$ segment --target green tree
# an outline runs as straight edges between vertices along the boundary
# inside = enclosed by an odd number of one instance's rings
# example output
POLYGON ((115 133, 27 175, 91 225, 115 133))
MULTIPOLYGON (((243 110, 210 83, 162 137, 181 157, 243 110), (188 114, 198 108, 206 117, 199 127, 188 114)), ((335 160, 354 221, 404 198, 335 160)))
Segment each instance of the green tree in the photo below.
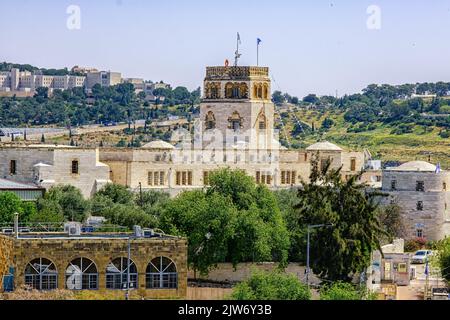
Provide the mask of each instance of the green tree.
POLYGON ((446 239, 441 241, 438 245, 437 261, 439 266, 441 270, 442 277, 450 284, 450 238, 446 238, 446 239))
POLYGON ((85 200, 80 190, 70 185, 60 185, 51 188, 44 196, 44 197, 38 200, 37 206, 39 212, 44 210, 49 214, 58 215, 62 214, 66 220, 77 221, 81 222, 86 218, 90 207, 89 201, 85 200))
POLYGON ((22 206, 22 202, 20 198, 15 194, 11 192, 0 192, 0 223, 12 223, 14 220, 14 213, 22 213, 23 209, 22 206))
POLYGON ((285 98, 281 91, 275 91, 272 95, 272 99, 273 103, 277 105, 281 105, 285 102, 285 98))
POLYGON ((237 218, 237 212, 230 200, 217 193, 213 193, 208 196, 202 191, 190 191, 181 194, 167 205, 161 217, 161 227, 166 233, 177 234, 188 237, 188 262, 194 269, 202 274, 207 274, 211 268, 215 267, 220 262, 225 262, 228 251, 228 242, 234 234, 235 222, 237 218))
POLYGON ((303 182, 303 188, 299 189, 298 194, 299 202, 296 207, 298 215, 299 225, 333 224, 333 228, 320 228, 315 230, 311 237, 311 264, 315 272, 323 278, 334 281, 351 279, 351 275, 366 270, 370 263, 371 253, 376 249, 380 249, 380 236, 385 234, 380 224, 377 214, 380 193, 365 190, 364 185, 358 184, 357 181, 360 175, 356 175, 345 181, 341 178, 341 169, 332 169, 329 160, 323 168, 319 168, 318 154, 313 158, 310 178, 310 182, 303 182))
POLYGON ((116 184, 113 184, 109 183, 111 184, 106 184, 103 188, 96 193, 94 197, 101 196, 105 196, 112 200, 113 203, 120 204, 132 204, 135 196, 133 193, 124 186, 116 184))
POLYGON ((256 270, 252 272, 251 277, 235 286, 232 293, 231 298, 235 300, 311 300, 311 294, 307 286, 299 282, 296 276, 291 274, 284 274, 280 272, 265 272, 256 270))

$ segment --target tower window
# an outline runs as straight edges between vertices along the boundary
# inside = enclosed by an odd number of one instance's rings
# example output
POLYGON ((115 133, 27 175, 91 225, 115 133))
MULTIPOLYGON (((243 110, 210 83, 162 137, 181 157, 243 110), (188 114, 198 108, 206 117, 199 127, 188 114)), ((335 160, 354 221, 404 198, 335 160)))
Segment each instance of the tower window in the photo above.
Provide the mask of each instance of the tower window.
POLYGON ((396 180, 392 180, 391 183, 391 190, 393 191, 397 190, 397 182, 396 180))
POLYGON ((351 169, 349 170, 353 171, 356 171, 356 158, 352 158, 351 160, 351 164, 350 165, 351 169))
POLYGON ((417 211, 423 211, 424 207, 423 206, 423 201, 418 201, 417 204, 417 211))
POLYGON ((416 184, 416 191, 423 192, 425 191, 424 188, 425 190, 424 185, 424 181, 417 181, 416 184))
POLYGON ((230 118, 228 119, 229 123, 229 128, 235 131, 237 131, 241 128, 242 124, 242 120, 238 112, 234 112, 230 118))
POLYGON ((213 112, 209 111, 207 115, 206 114, 205 125, 207 130, 210 130, 215 128, 216 126, 215 116, 214 116, 213 112))
POLYGON ((11 160, 10 163, 10 173, 11 175, 15 175, 16 173, 16 160, 11 160))
POLYGON ((79 162, 78 160, 74 160, 72 161, 71 172, 73 174, 79 174, 79 162))

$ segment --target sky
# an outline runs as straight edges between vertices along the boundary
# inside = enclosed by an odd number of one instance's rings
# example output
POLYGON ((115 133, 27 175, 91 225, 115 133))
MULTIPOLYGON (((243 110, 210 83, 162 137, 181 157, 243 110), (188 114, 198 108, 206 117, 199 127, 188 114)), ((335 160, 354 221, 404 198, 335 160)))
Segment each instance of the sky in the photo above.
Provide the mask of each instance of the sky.
POLYGON ((223 65, 226 58, 233 62, 237 31, 242 39, 240 65, 256 65, 256 38, 262 39, 260 50, 260 65, 269 66, 274 82, 271 88, 302 97, 310 93, 321 95, 339 95, 357 93, 371 83, 401 84, 405 83, 450 81, 450 0, 327 0, 220 0, 69 0, 0 0, 0 61, 30 64, 46 68, 59 68, 77 65, 122 72, 123 77, 137 77, 155 81, 163 80, 175 86, 185 86, 192 90, 202 85, 206 66, 223 65), (79 29, 66 27, 74 16, 66 10, 73 4, 80 9, 79 29))

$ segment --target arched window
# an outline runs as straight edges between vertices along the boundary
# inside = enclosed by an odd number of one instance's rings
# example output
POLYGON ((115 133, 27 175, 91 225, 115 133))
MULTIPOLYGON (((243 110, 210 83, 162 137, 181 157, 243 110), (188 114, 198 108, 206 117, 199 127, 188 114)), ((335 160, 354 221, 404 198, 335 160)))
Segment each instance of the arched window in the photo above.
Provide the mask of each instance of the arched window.
POLYGON ((228 100, 229 99, 233 98, 233 84, 230 82, 226 84, 225 89, 225 96, 228 100))
POLYGON ((178 280, 176 267, 174 263, 171 259, 164 257, 159 257, 152 260, 148 265, 146 271, 146 288, 151 289, 177 288, 178 280))
POLYGON ((264 84, 263 93, 263 97, 266 101, 269 97, 269 95, 268 91, 269 93, 268 85, 266 84, 264 84))
POLYGON ((232 91, 232 98, 237 99, 239 99, 241 95, 241 93, 240 89, 238 85, 234 85, 232 91))
POLYGON ((236 110, 228 120, 229 122, 229 128, 235 131, 241 130, 240 129, 242 125, 242 120, 238 112, 236 110))
POLYGON ((77 258, 70 262, 70 263, 66 270, 66 288, 70 290, 94 290, 98 289, 98 273, 97 268, 94 262, 89 259, 85 258, 77 258))
POLYGON ((214 114, 212 111, 209 111, 206 116, 205 122, 205 126, 207 130, 214 129, 216 125, 216 122, 214 114))
POLYGON ((240 97, 238 98, 247 99, 248 97, 248 85, 244 82, 243 82, 239 85, 240 89, 240 97))
POLYGON ((259 84, 258 86, 258 90, 257 97, 260 99, 264 98, 263 97, 263 88, 262 84, 259 84))
POLYGON ((37 290, 50 290, 57 289, 57 281, 58 275, 57 270, 53 262, 47 259, 43 258, 37 258, 28 263, 25 269, 25 285, 37 290))
POLYGON ((127 285, 128 270, 129 270, 130 282, 130 288, 137 288, 137 281, 138 275, 136 266, 134 262, 130 259, 128 267, 128 259, 124 257, 113 259, 109 264, 106 269, 106 289, 126 289, 127 285))

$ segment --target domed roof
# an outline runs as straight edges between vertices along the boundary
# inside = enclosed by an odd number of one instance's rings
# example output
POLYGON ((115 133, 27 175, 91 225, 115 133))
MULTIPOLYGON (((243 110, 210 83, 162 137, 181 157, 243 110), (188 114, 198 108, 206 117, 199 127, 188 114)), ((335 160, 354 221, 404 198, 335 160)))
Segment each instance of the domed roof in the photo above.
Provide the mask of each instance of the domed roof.
POLYGON ((327 141, 322 141, 324 142, 319 142, 312 145, 305 149, 308 151, 343 151, 343 149, 334 144, 331 143, 327 141))
POLYGON ((140 148, 149 149, 155 149, 170 150, 175 149, 175 147, 169 143, 166 142, 161 140, 157 140, 146 144, 140 148))
POLYGON ((397 167, 391 169, 391 170, 398 171, 412 171, 431 172, 435 172, 436 170, 436 166, 427 162, 423 161, 411 161, 413 162, 408 162, 397 167))

